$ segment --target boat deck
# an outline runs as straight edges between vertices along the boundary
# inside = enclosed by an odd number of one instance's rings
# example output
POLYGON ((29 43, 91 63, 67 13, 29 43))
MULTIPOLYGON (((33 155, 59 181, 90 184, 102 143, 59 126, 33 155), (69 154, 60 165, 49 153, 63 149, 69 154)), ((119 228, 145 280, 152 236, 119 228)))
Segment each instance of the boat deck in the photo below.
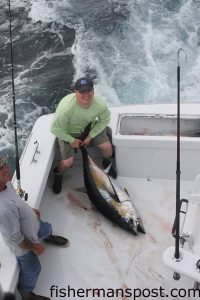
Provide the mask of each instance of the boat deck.
MULTIPOLYGON (((80 162, 65 174, 62 194, 58 195, 52 194, 52 177, 49 178, 40 207, 42 218, 52 223, 54 232, 70 239, 70 246, 61 248, 47 244, 45 252, 41 257, 42 269, 35 292, 48 296, 54 299, 75 299, 82 298, 86 299, 134 299, 133 290, 140 289, 141 293, 140 299, 146 299, 149 290, 162 288, 162 293, 168 295, 168 299, 174 299, 169 295, 172 288, 181 289, 193 288, 193 280, 183 277, 178 281, 173 280, 172 273, 163 263, 162 256, 165 249, 174 244, 174 239, 170 236, 175 213, 175 181, 138 179, 134 179, 122 177, 117 179, 121 186, 127 189, 142 218, 146 231, 146 235, 140 234, 136 237, 114 225, 97 211, 91 203, 86 194, 75 190, 83 186, 82 166, 80 162), (125 294, 111 297, 112 289, 123 289, 125 294), (98 289, 103 289, 99 298, 97 293, 93 296, 90 290, 86 296, 87 289, 98 289), (55 286, 51 294, 51 286, 55 286)), ((185 181, 181 183, 181 197, 187 198, 193 188, 193 182, 185 181)), ((160 299, 161 296, 154 294, 153 299, 160 299)), ((183 299, 193 299, 186 297, 183 299)), ((140 292, 136 290, 136 294, 140 292)))
MULTIPOLYGON (((119 176, 117 180, 122 187, 127 189, 143 221, 146 231, 146 235, 140 234, 136 237, 114 225, 95 209, 86 195, 76 189, 83 187, 82 162, 81 155, 77 154, 75 165, 64 176, 63 192, 59 195, 54 195, 52 191, 52 177, 47 178, 54 159, 58 159, 57 154, 56 138, 49 131, 52 115, 46 115, 38 119, 34 126, 21 158, 21 180, 23 189, 29 193, 28 205, 36 208, 40 207, 43 219, 52 223, 55 234, 66 236, 70 241, 70 246, 61 248, 55 246, 47 245, 44 254, 40 256, 42 269, 35 292, 56 299, 117 299, 162 299, 165 294, 167 299, 196 299, 189 294, 189 289, 193 288, 193 280, 182 275, 180 281, 174 281, 172 271, 164 264, 162 256, 166 249, 174 244, 174 240, 171 235, 171 231, 175 215, 176 188, 175 177, 176 140, 174 136, 139 136, 118 134, 120 128, 119 119, 121 112, 152 115, 156 117, 160 114, 170 116, 175 114, 175 105, 138 105, 124 107, 122 111, 120 107, 111 109, 111 127, 113 131, 113 141, 116 151, 117 168, 119 176), (179 298, 177 289, 182 289, 179 298), (161 180, 155 180, 150 178, 166 178, 161 180), (96 289, 101 289, 99 295, 96 289), (120 289, 125 291, 120 294, 120 289)), ((198 137, 181 137, 181 154, 181 198, 189 198, 193 190, 195 177, 199 174, 199 159, 200 143, 198 137)), ((18 273, 15 257, 11 255, 0 240, 1 248, 1 258, 0 281, 4 291, 13 291, 16 285, 18 273)), ((199 231, 200 221, 198 208, 193 219, 195 243, 193 249, 198 257, 200 251, 200 238, 199 231)), ((199 105, 188 105, 182 105, 182 115, 186 118, 199 118, 199 105)), ((198 273, 193 262, 190 266, 193 272, 198 273)), ((197 187, 198 197, 200 193, 199 182, 197 187)), ((16 177, 12 180, 16 186, 16 177)))

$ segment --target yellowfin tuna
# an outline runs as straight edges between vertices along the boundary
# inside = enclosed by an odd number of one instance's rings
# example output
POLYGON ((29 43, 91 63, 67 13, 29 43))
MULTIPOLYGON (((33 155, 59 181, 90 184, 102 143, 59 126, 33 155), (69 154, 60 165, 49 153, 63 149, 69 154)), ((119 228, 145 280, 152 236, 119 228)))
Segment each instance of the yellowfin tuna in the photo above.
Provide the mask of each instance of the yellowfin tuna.
POLYGON ((109 176, 101 169, 97 165, 92 159, 89 155, 85 147, 81 147, 82 154, 83 158, 83 162, 84 180, 87 193, 91 201, 95 206, 103 215, 116 224, 122 228, 133 233, 133 234, 137 235, 138 231, 142 233, 146 233, 141 219, 133 205, 133 204, 128 194, 118 185, 116 181, 109 176))

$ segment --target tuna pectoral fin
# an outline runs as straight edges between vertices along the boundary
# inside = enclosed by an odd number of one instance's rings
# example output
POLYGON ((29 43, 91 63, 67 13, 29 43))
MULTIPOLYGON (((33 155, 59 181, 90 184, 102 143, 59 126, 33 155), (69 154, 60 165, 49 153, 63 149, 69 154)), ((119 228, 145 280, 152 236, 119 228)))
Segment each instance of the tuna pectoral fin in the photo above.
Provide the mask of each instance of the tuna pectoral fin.
POLYGON ((144 234, 146 234, 143 224, 140 218, 139 223, 137 227, 138 231, 144 234))
POLYGON ((74 190, 78 192, 85 193, 87 194, 87 191, 85 187, 81 187, 74 189, 74 190))
POLYGON ((111 178, 108 176, 109 182, 110 180, 110 185, 111 189, 107 189, 108 192, 111 197, 112 198, 118 202, 121 203, 121 202, 116 191, 111 178))

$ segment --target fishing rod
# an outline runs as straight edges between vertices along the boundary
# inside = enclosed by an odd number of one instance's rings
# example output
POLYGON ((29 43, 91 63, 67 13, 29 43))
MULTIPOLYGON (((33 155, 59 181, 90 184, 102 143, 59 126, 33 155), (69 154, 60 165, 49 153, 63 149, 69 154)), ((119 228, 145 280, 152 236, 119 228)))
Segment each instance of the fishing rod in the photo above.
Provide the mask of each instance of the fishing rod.
POLYGON ((15 92, 14 73, 14 67, 13 52, 13 48, 12 29, 12 20, 11 7, 10 0, 7 1, 8 6, 9 18, 9 30, 10 44, 10 48, 11 68, 11 74, 12 86, 12 90, 13 110, 13 124, 14 128, 15 146, 15 166, 16 170, 17 186, 17 194, 18 194, 22 197, 23 197, 27 198, 27 194, 25 194, 21 187, 20 176, 19 154, 18 145, 17 125, 16 110, 16 101, 15 92))
MULTIPOLYGON (((174 256, 176 260, 180 259, 179 243, 180 233, 180 176, 181 172, 180 167, 180 63, 179 61, 180 53, 183 52, 185 53, 183 49, 181 48, 180 48, 177 53, 177 63, 178 61, 177 68, 177 153, 176 172, 176 216, 175 233, 176 231, 175 238, 175 252, 174 256)), ((174 273, 174 279, 179 279, 180 277, 179 273, 174 273)))

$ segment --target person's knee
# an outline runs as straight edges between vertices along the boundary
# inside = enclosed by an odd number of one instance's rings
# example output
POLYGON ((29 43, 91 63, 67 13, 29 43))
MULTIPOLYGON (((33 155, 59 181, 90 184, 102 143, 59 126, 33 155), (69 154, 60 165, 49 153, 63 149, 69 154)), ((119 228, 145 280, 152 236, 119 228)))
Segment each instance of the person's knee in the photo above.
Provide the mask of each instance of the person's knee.
POLYGON ((61 171, 62 173, 66 170, 70 168, 73 164, 74 158, 72 157, 69 158, 65 160, 62 160, 60 161, 58 166, 59 166, 60 173, 61 171))
POLYGON ((99 147, 102 153, 102 156, 107 158, 112 156, 112 151, 113 153, 112 146, 112 145, 109 141, 104 143, 100 145, 99 146, 99 147))
POLYGON ((112 156, 113 148, 111 143, 109 141, 106 147, 107 152, 109 153, 109 157, 111 157, 112 156))
POLYGON ((72 157, 68 158, 68 159, 64 161, 65 166, 69 168, 70 167, 73 165, 74 159, 75 158, 72 157))

